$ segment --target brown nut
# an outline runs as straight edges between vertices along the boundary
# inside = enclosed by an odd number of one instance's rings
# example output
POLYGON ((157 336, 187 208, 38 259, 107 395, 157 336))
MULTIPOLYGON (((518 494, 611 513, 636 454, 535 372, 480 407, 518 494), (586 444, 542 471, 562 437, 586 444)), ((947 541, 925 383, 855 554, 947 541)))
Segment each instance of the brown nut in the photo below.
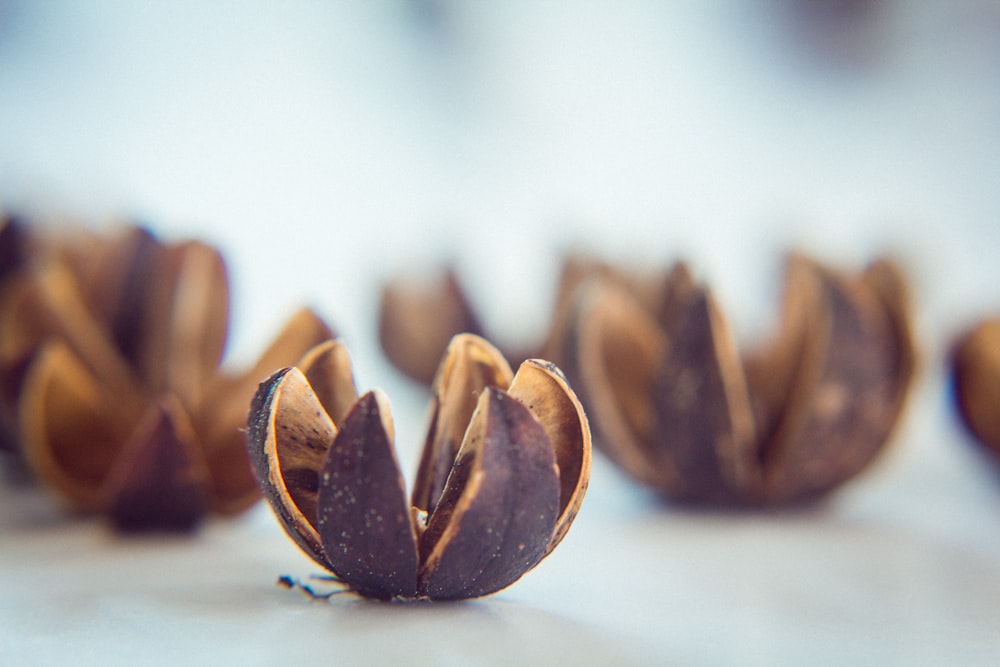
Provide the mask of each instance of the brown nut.
POLYGON ((573 362, 568 364, 598 435, 596 442, 626 473, 674 500, 688 503, 730 505, 792 504, 820 498, 863 469, 883 447, 901 411, 915 365, 904 281, 895 266, 885 260, 873 263, 861 278, 837 273, 797 255, 789 261, 781 329, 768 345, 741 358, 727 324, 710 291, 696 284, 685 265, 676 264, 661 289, 661 307, 651 309, 620 282, 595 279, 579 292, 569 340, 573 362))
POLYGON ((235 374, 220 368, 228 327, 229 296, 225 266, 218 250, 194 240, 167 246, 141 228, 129 228, 118 238, 89 237, 83 246, 65 243, 60 252, 29 264, 17 284, 0 298, 0 359, 21 370, 16 382, 16 428, 22 455, 38 479, 58 492, 77 511, 107 513, 119 528, 187 530, 209 512, 232 514, 244 510, 259 498, 240 430, 246 419, 247 405, 258 382, 275 368, 292 362, 310 347, 332 335, 329 328, 310 310, 297 313, 254 367, 235 374))
POLYGON ((952 353, 951 362, 956 404, 960 417, 978 443, 1000 461, 1000 319, 988 319, 977 324, 958 338, 952 353))
POLYGON ((590 430, 582 408, 559 370, 546 361, 526 360, 515 375, 498 351, 478 336, 463 333, 452 340, 436 375, 429 433, 410 502, 393 448, 394 430, 386 398, 377 389, 357 398, 347 354, 341 344, 333 340, 316 347, 297 366, 277 372, 256 392, 248 425, 247 443, 257 478, 283 529, 303 551, 357 594, 376 599, 461 599, 487 595, 510 585, 549 554, 566 533, 582 502, 590 472, 590 430))

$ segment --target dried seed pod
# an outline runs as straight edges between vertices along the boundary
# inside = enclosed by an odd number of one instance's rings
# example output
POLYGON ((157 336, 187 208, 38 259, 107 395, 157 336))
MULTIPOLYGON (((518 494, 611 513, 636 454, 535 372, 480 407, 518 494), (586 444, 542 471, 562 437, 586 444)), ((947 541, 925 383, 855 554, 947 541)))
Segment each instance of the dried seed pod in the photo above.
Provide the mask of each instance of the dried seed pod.
POLYGON ((998 460, 1000 460, 1000 319, 988 319, 979 323, 961 335, 955 343, 951 358, 951 362, 956 404, 961 419, 977 441, 998 460))
POLYGON ((461 599, 487 595, 510 585, 544 558, 565 535, 582 502, 590 472, 590 430, 582 408, 560 371, 548 362, 528 360, 514 374, 497 350, 478 336, 463 334, 454 337, 436 373, 429 431, 412 497, 409 501, 394 449, 394 430, 386 398, 376 390, 357 397, 346 352, 336 340, 313 349, 298 366, 281 370, 260 386, 251 409, 246 441, 259 483, 285 531, 306 554, 358 594, 376 599, 461 599))
POLYGON ((81 248, 62 238, 59 252, 31 259, 15 285, 0 296, 0 360, 5 368, 19 369, 11 396, 21 454, 37 477, 62 495, 73 509, 108 514, 119 528, 182 530, 192 527, 208 512, 230 514, 245 510, 259 498, 240 428, 246 422, 247 405, 260 379, 332 335, 330 329, 308 309, 297 313, 254 367, 236 374, 220 368, 228 327, 228 285, 224 261, 216 249, 194 240, 168 246, 141 228, 128 228, 118 237, 81 236, 81 248))
POLYGON ((789 261, 782 326, 768 345, 741 358, 726 321, 710 292, 695 283, 683 263, 673 267, 661 289, 661 307, 651 308, 622 284, 594 279, 578 293, 569 342, 573 373, 600 437, 596 442, 626 473, 677 501, 721 505, 793 504, 822 497, 865 467, 883 447, 900 414, 915 364, 905 285, 895 265, 883 260, 872 265, 860 278, 837 273, 799 255, 789 261))

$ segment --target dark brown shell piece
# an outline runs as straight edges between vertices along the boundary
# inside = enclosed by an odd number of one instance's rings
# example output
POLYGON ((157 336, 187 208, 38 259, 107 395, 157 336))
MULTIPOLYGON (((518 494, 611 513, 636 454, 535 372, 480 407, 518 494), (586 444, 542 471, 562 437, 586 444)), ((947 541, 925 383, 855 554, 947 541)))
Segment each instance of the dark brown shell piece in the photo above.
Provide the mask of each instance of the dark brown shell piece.
POLYGON ((376 392, 369 392, 358 400, 347 416, 320 468, 320 487, 318 497, 318 528, 328 565, 342 580, 363 596, 383 599, 416 597, 418 562, 415 533, 408 508, 405 486, 393 448, 391 420, 385 398, 376 392))
POLYGON ((488 386, 507 388, 514 376, 509 365, 497 349, 478 336, 470 334, 458 334, 449 343, 434 379, 430 427, 422 453, 412 500, 414 507, 428 514, 433 511, 437 500, 442 493, 481 393, 488 386))
POLYGON ((194 444, 193 432, 179 404, 171 401, 151 409, 134 432, 109 475, 106 492, 110 498, 109 515, 118 528, 129 532, 159 530, 183 532, 191 530, 205 517, 207 504, 206 483, 208 473, 202 454, 194 444))
POLYGON ((663 364, 658 370, 652 405, 657 416, 658 454, 670 461, 676 487, 670 489, 670 495, 685 501, 716 503, 731 503, 745 490, 758 484, 753 417, 743 371, 731 334, 711 296, 700 290, 674 305, 672 316, 664 328, 669 350, 663 364))
POLYGON ((458 599, 483 596, 507 587, 541 560, 554 533, 559 507, 558 470, 555 465, 554 454, 544 428, 524 405, 494 388, 487 388, 480 398, 479 405, 437 508, 431 516, 420 542, 421 561, 420 588, 423 594, 433 599, 458 599))
POLYGON ((15 217, 8 214, 0 213, 0 280, 18 268, 24 263, 27 253, 28 240, 24 224, 15 217))

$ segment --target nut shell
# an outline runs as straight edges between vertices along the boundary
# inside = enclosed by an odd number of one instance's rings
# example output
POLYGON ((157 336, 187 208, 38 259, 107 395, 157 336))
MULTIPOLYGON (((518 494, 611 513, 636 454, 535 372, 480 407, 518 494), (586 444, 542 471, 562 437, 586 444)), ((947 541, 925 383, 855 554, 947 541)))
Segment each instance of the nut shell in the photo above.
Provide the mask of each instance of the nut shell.
POLYGON ((712 505, 745 506, 797 504, 821 498, 864 469, 882 450, 900 416, 915 364, 905 284, 895 264, 881 259, 859 276, 833 271, 799 254, 789 259, 781 327, 766 345, 741 356, 728 324, 710 291, 694 282, 686 266, 679 264, 666 274, 659 308, 649 307, 650 297, 636 295, 624 282, 595 279, 580 290, 568 347, 586 404, 598 430, 600 447, 631 476, 677 502, 712 505))
POLYGON ((240 427, 246 423, 248 402, 262 377, 300 357, 308 349, 333 334, 311 310, 299 311, 253 368, 235 373, 220 367, 228 329, 229 291, 225 262, 217 250, 196 240, 166 245, 143 228, 128 227, 112 237, 80 232, 54 238, 17 264, 0 289, 0 371, 3 389, 0 419, 7 443, 13 442, 36 476, 59 494, 73 510, 106 513, 119 528, 185 530, 210 512, 228 515, 245 510, 260 498, 240 427))
MULTIPOLYGON (((247 442, 258 480, 281 525, 304 552, 359 595, 379 599, 462 599, 490 594, 510 585, 544 558, 560 542, 579 509, 590 475, 590 430, 583 411, 561 372, 549 363, 535 360, 524 363, 513 377, 506 362, 493 347, 477 336, 463 333, 453 339, 436 375, 431 424, 410 504, 393 446, 394 432, 386 398, 377 391, 365 393, 336 424, 330 413, 341 400, 322 400, 299 367, 279 371, 260 386, 251 409, 247 442)), ((338 343, 325 343, 326 349, 340 348, 338 343)), ((302 361, 317 358, 314 350, 302 361)))
POLYGON ((344 581, 361 595, 381 599, 416 597, 418 560, 415 531, 408 509, 406 490, 393 447, 391 419, 385 397, 374 390, 362 396, 350 410, 321 465, 319 491, 317 498, 319 532, 327 564, 344 581))

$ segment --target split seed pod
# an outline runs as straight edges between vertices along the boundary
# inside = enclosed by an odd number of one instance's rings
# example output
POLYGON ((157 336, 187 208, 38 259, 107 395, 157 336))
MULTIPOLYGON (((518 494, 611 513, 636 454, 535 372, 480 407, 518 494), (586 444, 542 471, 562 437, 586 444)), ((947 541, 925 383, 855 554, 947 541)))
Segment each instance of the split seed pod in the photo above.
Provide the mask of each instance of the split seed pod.
POLYGON ((33 473, 78 511, 105 513, 122 529, 190 529, 207 513, 234 514, 252 505, 259 497, 240 430, 257 383, 275 368, 291 362, 332 332, 310 310, 297 313, 252 369, 233 374, 220 368, 228 327, 228 284, 224 261, 216 249, 194 240, 167 246, 142 229, 130 228, 117 238, 92 237, 84 247, 67 249, 48 261, 33 262, 16 286, 0 299, 0 358, 19 369, 16 397, 17 435, 23 457, 33 473))
POLYGON ((886 261, 875 262, 860 278, 835 272, 797 255, 789 261, 781 329, 768 345, 741 358, 727 323, 709 290, 696 284, 686 266, 678 263, 666 278, 657 309, 625 288, 623 281, 596 280, 580 290, 569 342, 572 361, 568 366, 598 432, 597 444, 628 474, 673 500, 698 504, 734 505, 789 504, 819 499, 862 470, 884 446, 900 414, 915 365, 905 285, 897 267, 886 261))
POLYGON ((1000 462, 1000 319, 989 319, 978 324, 962 335, 955 344, 951 359, 955 396, 958 410, 963 422, 978 442, 1000 462))
POLYGON ((590 472, 590 434, 587 418, 560 371, 547 361, 531 360, 522 363, 516 375, 496 349, 478 336, 463 333, 452 340, 434 379, 430 423, 412 496, 409 502, 393 445, 394 430, 386 397, 376 389, 357 398, 347 353, 338 341, 330 341, 311 350, 296 367, 281 370, 260 386, 251 409, 247 442, 258 481, 285 531, 304 552, 360 596, 381 599, 462 599, 486 595, 507 587, 540 562, 562 540, 582 502, 590 472))

